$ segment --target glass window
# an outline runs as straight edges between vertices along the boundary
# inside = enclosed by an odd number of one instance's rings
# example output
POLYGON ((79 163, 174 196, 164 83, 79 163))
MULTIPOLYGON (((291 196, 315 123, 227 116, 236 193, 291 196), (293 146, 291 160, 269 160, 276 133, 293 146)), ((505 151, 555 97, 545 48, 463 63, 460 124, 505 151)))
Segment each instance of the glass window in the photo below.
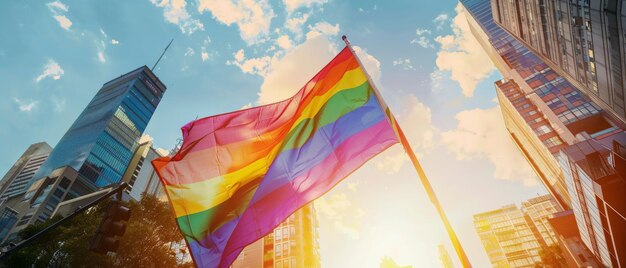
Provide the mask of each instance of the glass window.
POLYGON ((274 233, 276 241, 277 240, 281 240, 282 238, 282 233, 280 228, 276 228, 274 233))
POLYGON ((278 256, 282 256, 282 244, 276 244, 275 247, 275 255, 278 256))

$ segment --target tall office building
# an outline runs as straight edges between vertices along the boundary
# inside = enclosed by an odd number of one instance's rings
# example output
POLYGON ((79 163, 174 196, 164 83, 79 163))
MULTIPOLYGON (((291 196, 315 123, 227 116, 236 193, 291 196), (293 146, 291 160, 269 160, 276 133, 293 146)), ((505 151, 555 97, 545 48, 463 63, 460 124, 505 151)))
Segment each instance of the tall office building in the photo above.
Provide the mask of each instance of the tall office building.
POLYGON ((166 196, 164 192, 158 176, 151 163, 152 160, 166 156, 169 154, 166 150, 153 147, 153 141, 151 137, 147 135, 143 135, 140 139, 137 148, 134 153, 130 163, 121 180, 129 185, 125 190, 130 197, 140 201, 142 194, 158 195, 162 200, 166 201, 166 196))
POLYGON ((0 241, 4 239, 10 230, 17 221, 18 212, 11 208, 11 205, 21 201, 21 195, 25 192, 27 187, 33 176, 47 158, 52 149, 46 142, 40 142, 29 146, 28 148, 7 172, 0 182, 0 241))
POLYGON ((47 159, 28 183, 27 189, 18 202, 4 205, 17 213, 18 220, 3 241, 14 239, 19 231, 30 224, 45 221, 51 217, 60 202, 89 194, 113 184, 119 183, 131 162, 133 156, 139 146, 139 140, 166 89, 165 87, 149 68, 143 66, 106 83, 102 87, 50 153, 47 159))
POLYGON ((474 225, 491 262, 494 267, 533 267, 536 263, 541 261, 540 251, 556 243, 556 235, 548 221, 556 211, 558 204, 548 195, 532 198, 522 203, 521 209, 514 205, 508 205, 498 209, 474 215, 474 225))
MULTIPOLYGON (((620 197, 626 194, 626 185, 620 171, 620 155, 625 133, 611 112, 607 112, 582 94, 574 85, 553 69, 547 60, 533 53, 527 46, 540 46, 540 39, 530 36, 524 43, 509 33, 522 35, 525 30, 523 24, 537 19, 531 13, 519 15, 518 26, 509 26, 510 32, 503 29, 493 20, 490 0, 462 0, 471 15, 468 19, 472 31, 505 78, 495 84, 508 132, 548 190, 565 210, 572 209, 580 237, 571 236, 567 239, 581 239, 589 250, 606 266, 622 267, 626 236, 619 231, 626 229, 624 201, 620 197)), ((500 17, 514 16, 495 4, 501 13, 500 17)), ((569 254, 577 263, 584 263, 585 259, 569 254)), ((580 249, 564 249, 565 253, 572 253, 580 249)), ((557 230, 571 230, 562 226, 557 230)), ((571 223, 571 221, 555 221, 563 223, 571 223)), ((558 243, 573 245, 578 243, 558 243)))
POLYGON ((438 245, 439 259, 442 268, 454 268, 454 265, 450 256, 448 252, 443 244, 439 244, 441 245, 438 245))
POLYGON ((539 254, 541 248, 545 245, 541 237, 536 231, 533 222, 529 220, 523 211, 514 205, 509 205, 498 209, 474 215, 474 225, 493 267, 497 268, 512 267, 534 267, 535 263, 542 261, 539 254))
POLYGON ((412 268, 412 266, 402 266, 397 264, 391 257, 386 256, 382 258, 379 268, 412 268))
POLYGON ((316 212, 312 204, 301 208, 289 217, 282 223, 271 233, 245 248, 231 266, 233 268, 276 268, 312 267, 311 268, 321 267, 319 251, 318 236, 318 226, 316 212))
POLYGON ((576 134, 584 132, 590 135, 598 135, 606 131, 620 130, 606 120, 598 106, 586 98, 570 83, 559 75, 515 38, 496 24, 492 19, 490 0, 466 0, 461 1, 470 14, 468 21, 473 33, 505 79, 496 83, 497 93, 507 128, 513 139, 548 190, 563 209, 571 208, 570 199, 563 173, 554 155, 567 146, 577 142, 576 134))
POLYGON ((624 73, 626 66, 625 50, 626 46, 626 9, 625 1, 613 0, 574 1, 566 0, 542 1, 530 0, 513 1, 505 0, 491 0, 494 20, 502 27, 523 43, 546 62, 553 69, 572 83, 611 115, 626 123, 626 105, 624 97, 626 93, 626 77, 624 73))
POLYGON ((606 267, 626 267, 626 162, 625 158, 626 133, 622 132, 603 139, 591 139, 582 141, 565 149, 559 154, 558 158, 565 172, 570 191, 577 194, 572 196, 573 210, 581 238, 584 243, 606 267))
POLYGON ((547 246, 557 244, 556 235, 548 220, 554 216, 552 215, 558 212, 558 205, 548 194, 530 199, 522 203, 522 209, 531 220, 536 228, 541 237, 547 246))
POLYGON ((166 88, 148 67, 144 66, 105 83, 54 148, 48 159, 37 173, 34 179, 42 179, 56 169, 67 166, 78 172, 81 184, 89 190, 95 190, 101 187, 120 182, 138 144, 140 138, 164 93, 166 88))
MULTIPOLYGON (((0 182, 0 200, 4 200, 23 194, 26 190, 34 175, 45 161, 50 153, 52 149, 48 144, 44 142, 34 144, 30 145, 22 155, 7 172, 0 182)), ((5 201, 0 201, 1 204, 5 201)))

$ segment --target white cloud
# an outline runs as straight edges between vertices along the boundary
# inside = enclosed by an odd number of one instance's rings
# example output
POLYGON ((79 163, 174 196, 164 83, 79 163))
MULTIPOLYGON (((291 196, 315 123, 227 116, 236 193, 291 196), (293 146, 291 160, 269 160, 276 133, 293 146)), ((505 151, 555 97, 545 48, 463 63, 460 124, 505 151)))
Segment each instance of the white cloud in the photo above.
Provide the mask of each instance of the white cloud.
POLYGON ((420 36, 410 41, 411 44, 417 44, 424 48, 434 48, 434 46, 429 39, 424 36, 420 36))
POLYGON ((184 54, 184 56, 193 56, 195 53, 194 49, 190 47, 189 46, 184 54))
MULTIPOLYGON (((429 152, 434 148, 437 135, 441 132, 432 124, 432 114, 431 109, 424 104, 414 95, 409 95, 403 99, 400 107, 401 109, 395 112, 399 124, 403 129, 408 140, 415 153, 420 157, 429 152)), ((389 174, 397 174, 403 166, 409 162, 409 158, 401 146, 395 146, 389 149, 389 152, 374 160, 378 169, 389 174)))
POLYGON ((284 0, 284 2, 286 9, 288 13, 289 14, 300 8, 305 7, 309 8, 310 7, 314 5, 320 5, 324 4, 328 2, 328 0, 284 0))
POLYGON ((292 47, 292 42, 289 37, 288 35, 283 35, 276 39, 276 44, 282 48, 284 49, 288 49, 292 47))
POLYGON ((155 5, 164 8, 164 16, 166 21, 173 24, 178 25, 182 33, 185 34, 190 35, 199 30, 202 31, 204 30, 204 25, 198 19, 194 19, 188 12, 186 8, 186 4, 187 4, 185 0, 163 0, 159 2, 156 0, 149 0, 155 5))
POLYGON ((52 96, 51 99, 51 101, 53 105, 55 111, 59 112, 64 110, 66 105, 66 100, 67 99, 54 96, 52 96))
POLYGON ((26 101, 18 99, 19 98, 14 98, 14 100, 18 106, 20 111, 25 112, 30 112, 37 106, 38 102, 33 100, 26 101))
POLYGON ((52 11, 61 12, 67 12, 68 10, 68 6, 59 1, 54 1, 56 2, 51 2, 46 4, 48 8, 52 11))
POLYGON ((104 51, 98 51, 97 56, 98 61, 102 63, 105 63, 106 61, 105 54, 104 56, 104 51))
POLYGON ((205 11, 209 11, 217 21, 227 25, 236 24, 239 29, 241 38, 249 45, 257 43, 263 40, 262 37, 268 36, 271 20, 275 15, 267 0, 199 0, 198 10, 201 14, 205 11))
POLYGON ((262 76, 266 75, 270 64, 273 59, 269 56, 265 56, 254 58, 246 58, 244 50, 240 49, 235 53, 233 54, 234 60, 225 62, 228 65, 233 65, 239 67, 241 71, 245 73, 258 75, 262 76))
POLYGON ((253 107, 253 105, 250 101, 250 103, 248 103, 244 105, 239 109, 241 110, 248 109, 253 107))
POLYGON ((314 25, 308 25, 309 31, 306 35, 306 39, 311 39, 321 35, 334 36, 335 36, 339 33, 340 29, 338 24, 333 25, 327 22, 319 22, 314 25))
POLYGON ((54 17, 62 28, 69 31, 70 27, 71 27, 72 23, 65 15, 56 15, 54 17))
POLYGON ((237 51, 234 55, 235 60, 240 62, 244 60, 245 58, 245 53, 243 49, 241 49, 237 51))
POLYGON ((381 67, 380 69, 381 64, 379 60, 373 56, 367 53, 367 50, 358 46, 352 46, 358 58, 373 82, 377 86, 381 85, 380 81, 381 75, 381 67))
POLYGON ((430 30, 421 28, 417 28, 416 30, 416 34, 417 36, 421 36, 425 34, 431 34, 432 32, 430 30))
POLYGON ((68 6, 59 1, 54 1, 56 2, 52 2, 45 4, 53 15, 53 18, 58 22, 61 27, 67 31, 69 31, 73 23, 72 23, 70 19, 65 16, 65 13, 67 13, 69 9, 68 6))
POLYGON ((452 29, 455 35, 439 36, 435 39, 441 46, 441 48, 437 55, 436 63, 438 70, 451 72, 451 79, 459 83, 463 94, 467 97, 472 97, 476 87, 482 80, 489 76, 494 69, 494 66, 486 53, 472 34, 466 19, 466 11, 460 3, 456 8, 457 14, 453 20, 452 29))
POLYGON ((301 15, 303 16, 297 17, 291 17, 286 20, 285 24, 285 28, 292 32, 293 33, 298 37, 302 35, 302 25, 308 20, 309 16, 309 14, 305 13, 301 15))
POLYGON ((351 201, 351 198, 346 193, 341 192, 337 193, 334 193, 327 196, 323 196, 315 201, 315 206, 318 213, 324 220, 332 223, 335 230, 339 232, 347 235, 354 239, 359 238, 360 234, 362 221, 365 215, 365 211, 360 207, 351 201))
POLYGON ((444 77, 444 72, 439 70, 435 70, 430 74, 430 78, 431 90, 436 91, 443 89, 442 88, 442 81, 444 77))
POLYGON ((100 29, 100 33, 105 37, 103 38, 108 39, 108 36, 105 31, 101 28, 100 29))
POLYGON ((445 13, 441 13, 443 14, 440 14, 436 17, 433 19, 433 23, 435 24, 437 29, 440 30, 442 29, 444 25, 449 19, 449 15, 445 13))
POLYGON ((462 111, 456 115, 457 125, 456 129, 444 132, 441 135, 442 142, 450 151, 455 153, 458 160, 477 159, 486 159, 493 163, 495 167, 493 176, 498 179, 509 180, 521 179, 525 185, 531 186, 537 184, 536 178, 532 170, 512 141, 504 125, 501 111, 499 105, 489 109, 475 109, 462 111))
MULTIPOLYGON (((104 41, 100 41, 100 42, 97 46, 97 60, 102 63, 104 63, 106 62, 106 58, 104 53, 106 49, 106 44, 104 41)), ((106 34, 105 35, 106 37, 106 34)))
POLYGON ((291 97, 299 90, 322 68, 332 59, 337 51, 333 43, 329 42, 327 38, 319 37, 306 41, 300 45, 293 48, 280 58, 276 57, 273 60, 268 57, 263 59, 264 77, 264 81, 260 88, 258 104, 266 104, 282 100, 291 97))
POLYGON ((114 39, 112 39, 111 42, 112 45, 118 45, 120 42, 118 40, 114 39))
POLYGON ((402 68, 404 70, 413 70, 415 69, 410 60, 411 59, 405 58, 406 59, 398 58, 399 59, 395 60, 392 62, 393 66, 398 66, 402 68))
POLYGON ((206 61, 209 60, 209 55, 208 53, 204 48, 201 53, 201 58, 204 63, 206 61))
POLYGON ((47 63, 43 66, 44 70, 40 75, 35 78, 35 81, 38 82, 50 76, 53 80, 57 80, 61 78, 61 77, 64 73, 64 71, 59 64, 55 61, 51 59, 49 59, 47 63))
MULTIPOLYGON (((97 55, 96 59, 101 63, 105 63, 106 61, 106 57, 105 52, 107 47, 107 43, 110 41, 106 41, 109 37, 105 31, 101 28, 100 27, 100 32, 103 38, 104 39, 96 40, 98 39, 97 37, 94 41, 96 45, 97 51, 97 55)), ((117 43, 111 41, 111 43, 115 44, 120 43, 115 40, 117 43)))
POLYGON ((434 46, 430 40, 430 39, 425 36, 426 35, 430 35, 432 32, 430 30, 421 28, 416 28, 416 33, 417 37, 411 41, 409 42, 412 44, 417 44, 424 48, 434 48, 434 46))

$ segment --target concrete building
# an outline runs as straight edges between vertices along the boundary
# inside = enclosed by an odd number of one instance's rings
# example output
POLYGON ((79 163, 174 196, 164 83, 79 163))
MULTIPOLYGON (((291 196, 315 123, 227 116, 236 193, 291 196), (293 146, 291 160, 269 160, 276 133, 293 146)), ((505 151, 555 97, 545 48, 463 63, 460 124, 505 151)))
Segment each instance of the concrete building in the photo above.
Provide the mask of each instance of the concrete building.
POLYGON ((625 88, 626 80, 624 73, 626 61, 625 47, 626 41, 626 7, 624 1, 614 0, 575 1, 565 0, 544 1, 540 0, 522 0, 518 1, 502 0, 491 0, 494 20, 500 26, 522 42, 553 69, 579 89, 622 125, 626 122, 625 88))
POLYGON ((155 149, 153 146, 153 141, 151 137, 147 135, 143 135, 141 138, 128 167, 122 178, 122 181, 127 183, 128 187, 125 191, 132 198, 136 200, 140 200, 142 194, 158 195, 163 201, 166 201, 167 197, 164 192, 158 176, 151 163, 152 160, 169 155, 167 151, 159 148, 155 149))
POLYGON ((314 206, 311 204, 300 209, 289 217, 271 233, 245 248, 231 266, 233 268, 271 268, 278 267, 282 268, 309 267, 313 268, 317 267, 321 267, 318 240, 318 225, 316 212, 314 206))
POLYGON ((2 241, 17 221, 19 212, 11 207, 15 204, 21 202, 21 197, 25 192, 27 186, 33 181, 33 176, 47 158, 52 149, 48 144, 44 142, 34 144, 30 145, 22 155, 6 173, 0 182, 0 241, 2 241))
POLYGON ((448 252, 443 244, 439 244, 441 245, 438 245, 439 259, 442 268, 454 268, 454 265, 450 256, 448 252))
POLYGON ((379 268, 412 268, 412 266, 402 266, 397 264, 391 257, 386 256, 382 258, 379 268))

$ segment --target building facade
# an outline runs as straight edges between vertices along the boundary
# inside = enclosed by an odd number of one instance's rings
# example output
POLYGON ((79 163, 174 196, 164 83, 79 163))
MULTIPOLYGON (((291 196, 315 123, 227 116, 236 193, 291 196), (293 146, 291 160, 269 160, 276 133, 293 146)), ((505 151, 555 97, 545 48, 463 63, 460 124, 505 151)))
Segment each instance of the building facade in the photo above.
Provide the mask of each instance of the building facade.
POLYGON ((443 244, 439 244, 441 245, 438 245, 439 259, 442 268, 454 268, 454 265, 450 256, 448 252, 443 244))
POLYGON ((6 208, 16 213, 17 221, 10 227, 2 241, 6 242, 16 238, 18 232, 30 224, 43 222, 52 217, 59 203, 96 192, 102 189, 109 188, 122 181, 123 176, 131 164, 134 155, 139 147, 140 138, 166 89, 148 67, 144 66, 105 83, 61 139, 26 185, 22 194, 15 196, 14 201, 0 205, 0 211, 6 208))
POLYGON ((463 0, 463 4, 469 13, 468 22, 474 34, 504 78, 496 83, 496 90, 507 128, 513 140, 535 171, 539 178, 562 208, 566 210, 571 208, 570 199, 563 173, 555 157, 560 150, 579 141, 578 135, 603 135, 608 132, 620 130, 595 103, 580 93, 578 89, 556 72, 523 44, 493 21, 490 2, 483 0, 463 0))
POLYGON ((534 267, 536 263, 541 262, 540 250, 546 246, 541 235, 537 231, 533 221, 531 221, 525 212, 514 205, 509 205, 498 209, 474 215, 474 225, 493 267, 497 268, 514 267, 534 267))
POLYGON ((591 139, 583 141, 567 148, 561 152, 558 158, 565 172, 570 192, 575 193, 572 197, 573 210, 581 238, 584 243, 606 267, 626 267, 626 162, 624 158, 626 150, 626 133, 622 132, 602 139, 591 139))
POLYGON ((13 205, 21 201, 21 195, 23 195, 36 172, 47 158, 52 149, 46 142, 32 144, 22 155, 6 173, 0 182, 0 241, 2 241, 17 221, 19 212, 12 208, 13 205))
POLYGON ((548 220, 554 216, 552 215, 558 212, 558 204, 548 195, 543 196, 535 197, 523 202, 521 208, 531 220, 544 242, 548 246, 557 244, 556 235, 548 220))
POLYGON ((316 210, 312 204, 303 207, 290 216, 271 233, 252 244, 247 246, 233 263, 231 268, 288 268, 303 267, 312 268, 321 267, 318 240, 318 226, 316 210))
MULTIPOLYGON (((573 210, 580 234, 578 238, 571 235, 569 239, 580 239, 603 265, 613 267, 623 267, 623 241, 626 237, 618 231, 626 228, 623 221, 625 213, 620 208, 624 202, 615 196, 626 195, 626 189, 616 173, 618 162, 614 161, 621 150, 621 137, 624 133, 620 120, 615 117, 615 111, 601 109, 605 104, 584 92, 584 88, 577 87, 578 83, 568 78, 548 57, 554 54, 548 46, 554 42, 549 40, 551 34, 548 27, 540 31, 535 26, 542 23, 550 23, 550 19, 535 17, 545 11, 533 9, 532 1, 506 1, 464 0, 463 3, 471 15, 468 20, 474 34, 504 76, 504 80, 496 82, 497 93, 507 128, 512 138, 548 190, 561 206, 561 211, 573 210), (494 22, 494 17, 498 17, 499 23, 494 22), (530 2, 526 6, 521 2, 530 2)), ((548 9, 559 1, 539 1, 539 7, 548 9)), ((577 1, 584 6, 587 1, 577 1)), ((571 248, 563 252, 574 252, 571 248)), ((558 228, 566 231, 571 228, 558 228)))
POLYGON ((72 168, 78 172, 82 184, 91 191, 120 182, 133 155, 138 146, 138 142, 150 119, 165 92, 166 88, 148 67, 144 66, 105 83, 54 148, 48 159, 36 174, 34 179, 42 179, 55 169, 67 166, 72 168))
POLYGON ((153 141, 151 137, 147 135, 143 135, 140 140, 126 171, 121 180, 129 185, 125 190, 130 197, 140 201, 142 194, 149 194, 158 196, 164 201, 166 201, 167 197, 159 180, 159 178, 151 163, 152 160, 166 156, 169 154, 166 150, 153 147, 153 141))
POLYGON ((612 116, 618 118, 621 123, 626 122, 625 100, 624 99, 626 79, 624 75, 625 66, 626 22, 626 6, 624 1, 614 0, 573 1, 567 0, 546 1, 542 0, 522 0, 518 1, 502 0, 491 0, 494 21, 523 43, 561 75, 572 83, 612 116))

